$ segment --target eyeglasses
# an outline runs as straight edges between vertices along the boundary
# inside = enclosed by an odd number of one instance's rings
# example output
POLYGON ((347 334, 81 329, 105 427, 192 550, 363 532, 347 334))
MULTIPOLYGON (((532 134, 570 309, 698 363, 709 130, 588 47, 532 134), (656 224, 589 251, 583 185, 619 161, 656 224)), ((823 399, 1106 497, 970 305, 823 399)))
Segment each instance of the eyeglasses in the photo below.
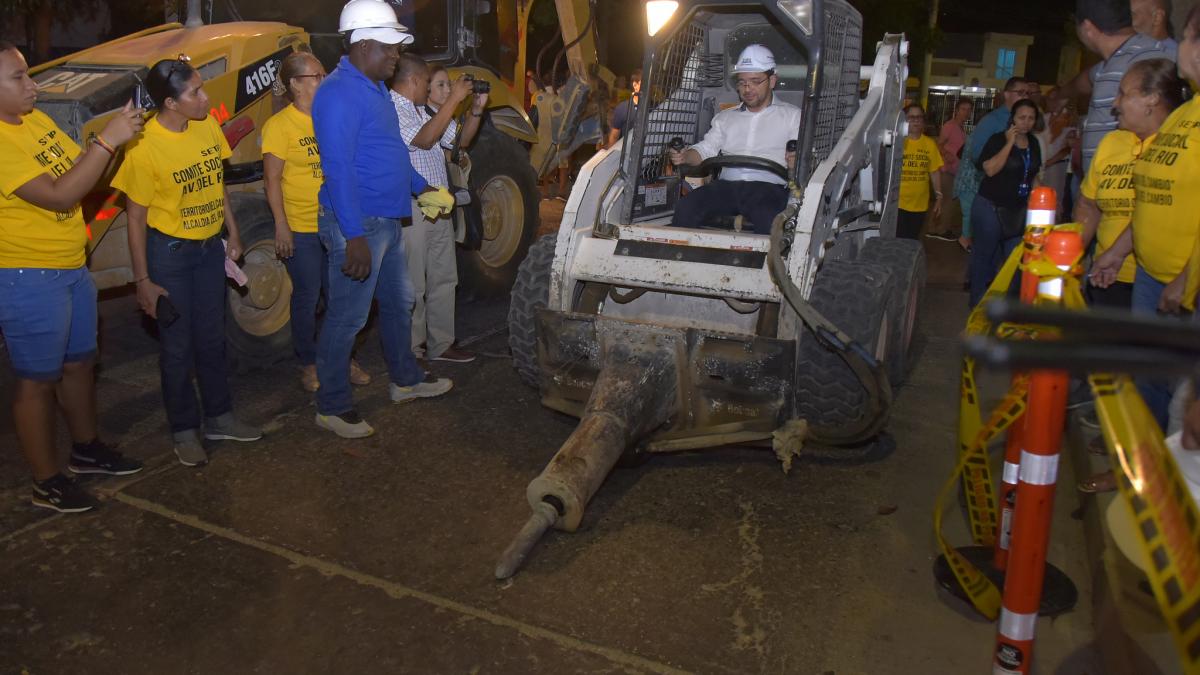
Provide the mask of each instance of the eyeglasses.
POLYGON ((316 82, 319 83, 327 76, 323 73, 315 73, 309 74, 294 75, 292 79, 309 78, 315 78, 316 82))
POLYGON ((735 88, 742 89, 760 86, 769 80, 769 77, 763 77, 752 80, 744 80, 740 79, 735 82, 735 88))
POLYGON ((905 117, 909 121, 924 121, 925 117, 924 115, 910 115, 905 117))

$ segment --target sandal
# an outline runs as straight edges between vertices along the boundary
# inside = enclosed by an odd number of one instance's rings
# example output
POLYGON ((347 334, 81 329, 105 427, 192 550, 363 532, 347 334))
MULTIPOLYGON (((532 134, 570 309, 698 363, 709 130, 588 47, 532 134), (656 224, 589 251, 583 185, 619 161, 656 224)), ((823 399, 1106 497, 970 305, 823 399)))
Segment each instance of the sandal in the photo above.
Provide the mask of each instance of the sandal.
POLYGON ((1112 470, 1095 474, 1089 478, 1078 483, 1077 488, 1079 491, 1087 494, 1093 494, 1114 491, 1116 488, 1116 479, 1115 474, 1112 470))

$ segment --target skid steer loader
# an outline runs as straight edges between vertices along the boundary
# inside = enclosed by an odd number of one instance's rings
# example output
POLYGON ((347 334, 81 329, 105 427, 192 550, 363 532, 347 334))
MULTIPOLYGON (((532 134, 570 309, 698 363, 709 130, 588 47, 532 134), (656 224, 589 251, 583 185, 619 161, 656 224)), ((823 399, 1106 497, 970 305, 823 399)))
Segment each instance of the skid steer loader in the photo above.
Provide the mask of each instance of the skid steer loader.
POLYGON ((548 527, 575 531, 589 500, 621 457, 750 443, 770 445, 787 467, 806 441, 839 447, 876 437, 887 421, 892 386, 902 380, 909 365, 926 262, 919 242, 895 239, 896 207, 905 124, 902 114, 907 44, 901 35, 887 35, 878 45, 873 67, 861 68, 862 16, 844 0, 683 0, 646 3, 648 31, 641 104, 621 145, 593 158, 583 169, 566 206, 560 230, 536 241, 518 273, 509 314, 510 345, 519 377, 539 390, 545 406, 581 418, 578 427, 526 492, 533 514, 497 564, 496 578, 511 577, 548 527), (702 139, 717 111, 739 102, 731 78, 731 67, 743 47, 763 43, 775 53, 779 83, 773 94, 803 110, 795 165, 789 168, 755 157, 717 155, 700 165, 702 175, 727 167, 751 167, 794 176, 787 207, 776 218, 769 236, 731 229, 717 221, 693 230, 672 226, 672 214, 688 179, 668 167, 667 148, 702 139), (860 101, 860 80, 870 80, 860 101))

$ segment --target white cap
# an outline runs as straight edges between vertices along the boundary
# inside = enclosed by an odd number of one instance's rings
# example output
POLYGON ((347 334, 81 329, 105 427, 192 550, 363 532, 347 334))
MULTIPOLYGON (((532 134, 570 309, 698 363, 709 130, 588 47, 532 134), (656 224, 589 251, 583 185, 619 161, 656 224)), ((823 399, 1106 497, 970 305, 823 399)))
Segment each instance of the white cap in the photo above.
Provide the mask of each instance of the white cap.
POLYGON ((350 35, 350 43, 353 44, 362 40, 373 40, 385 44, 400 44, 405 45, 410 44, 415 40, 414 36, 406 32, 402 25, 400 29, 379 27, 361 28, 352 31, 350 35))
POLYGON ((410 44, 414 39, 407 28, 398 22, 394 9, 385 0, 350 0, 342 9, 339 19, 339 32, 350 34, 350 42, 354 43, 363 40, 373 40, 386 44, 410 44))
POLYGON ((775 69, 776 65, 774 55, 768 48, 761 44, 751 44, 742 50, 733 69, 732 73, 744 73, 765 72, 775 69))

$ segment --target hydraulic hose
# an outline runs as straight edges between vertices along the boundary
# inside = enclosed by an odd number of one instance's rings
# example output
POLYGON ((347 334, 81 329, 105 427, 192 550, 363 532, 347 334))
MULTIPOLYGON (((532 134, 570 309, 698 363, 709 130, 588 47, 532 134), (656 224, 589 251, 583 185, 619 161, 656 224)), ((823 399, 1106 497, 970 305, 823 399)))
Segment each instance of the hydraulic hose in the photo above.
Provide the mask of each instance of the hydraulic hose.
POLYGON ((798 204, 792 203, 774 219, 771 229, 768 260, 772 276, 788 303, 823 345, 836 351, 852 370, 868 395, 868 404, 863 417, 848 426, 839 428, 810 425, 810 438, 822 443, 844 445, 864 441, 878 434, 886 422, 892 399, 890 384, 881 363, 855 341, 822 315, 804 299, 799 289, 790 279, 782 256, 785 225, 798 213, 798 204))

